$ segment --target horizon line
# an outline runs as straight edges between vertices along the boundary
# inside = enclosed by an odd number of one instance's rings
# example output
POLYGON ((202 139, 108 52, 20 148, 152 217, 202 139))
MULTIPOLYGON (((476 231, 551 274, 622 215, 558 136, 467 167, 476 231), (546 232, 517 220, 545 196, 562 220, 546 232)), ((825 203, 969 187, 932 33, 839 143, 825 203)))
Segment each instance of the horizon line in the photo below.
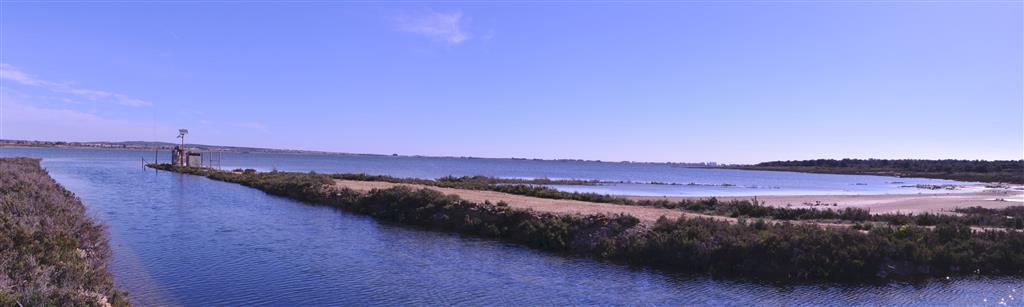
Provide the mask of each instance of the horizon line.
MULTIPOLYGON (((534 160, 547 161, 575 161, 609 163, 667 164, 702 164, 706 166, 747 165, 754 165, 759 163, 793 161, 834 160, 928 160, 938 161, 947 160, 976 161, 1024 161, 1024 159, 982 159, 960 158, 939 158, 935 159, 921 158, 855 158, 851 157, 835 158, 790 159, 763 160, 758 162, 738 163, 726 163, 714 161, 687 162, 673 161, 655 161, 621 160, 617 161, 596 159, 568 158, 502 157, 469 156, 449 155, 436 155, 385 153, 365 153, 321 150, 259 147, 232 145, 219 145, 192 143, 186 143, 186 145, 231 148, 277 151, 284 153, 293 152, 344 155, 390 156, 409 157, 480 159, 534 160)), ((96 144, 107 143, 114 144, 135 142, 160 143, 174 145, 178 143, 162 141, 129 140, 125 141, 60 141, 40 140, 6 139, 0 138, 0 147, 20 144, 7 144, 7 142, 26 142, 84 144, 96 144)))

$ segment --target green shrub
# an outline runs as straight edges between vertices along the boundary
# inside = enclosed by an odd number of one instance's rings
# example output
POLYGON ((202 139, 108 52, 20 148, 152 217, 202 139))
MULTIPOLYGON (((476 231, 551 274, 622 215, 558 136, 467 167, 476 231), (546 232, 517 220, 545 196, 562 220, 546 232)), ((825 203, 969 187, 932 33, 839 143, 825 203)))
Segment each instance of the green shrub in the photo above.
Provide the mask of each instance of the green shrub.
POLYGON ((106 266, 110 251, 104 227, 89 218, 80 200, 53 180, 40 166, 38 159, 20 158, 0 158, 0 275, 0 306, 86 306, 110 304, 116 306, 128 306, 126 294, 116 290, 106 266))

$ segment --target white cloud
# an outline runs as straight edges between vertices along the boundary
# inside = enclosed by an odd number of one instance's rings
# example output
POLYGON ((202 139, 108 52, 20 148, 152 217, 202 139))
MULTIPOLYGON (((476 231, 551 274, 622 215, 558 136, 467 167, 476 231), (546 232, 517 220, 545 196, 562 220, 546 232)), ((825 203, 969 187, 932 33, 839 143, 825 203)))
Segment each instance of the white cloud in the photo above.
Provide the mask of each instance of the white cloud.
POLYGON ((471 38, 463 29, 464 25, 463 13, 459 12, 448 13, 430 12, 429 13, 399 18, 397 27, 399 31, 421 35, 439 41, 450 44, 460 44, 471 38))
POLYGON ((239 128, 254 130, 262 131, 263 132, 267 132, 268 130, 266 126, 261 123, 257 122, 237 122, 239 123, 234 123, 230 124, 231 126, 239 128))
POLYGON ((162 124, 120 120, 101 117, 90 113, 67 109, 43 108, 20 103, 13 97, 4 95, 3 111, 0 115, 0 138, 11 139, 84 141, 117 141, 129 139, 153 139, 152 131, 172 131, 174 127, 168 127, 162 124))
POLYGON ((90 89, 76 88, 66 84, 48 81, 36 78, 22 71, 11 65, 4 63, 0 63, 0 79, 14 82, 23 85, 43 88, 51 92, 70 95, 88 100, 108 102, 131 107, 143 107, 152 106, 151 102, 131 97, 126 95, 99 90, 90 89))
POLYGON ((4 63, 0 63, 0 79, 12 81, 22 84, 26 85, 35 86, 47 86, 51 85, 48 82, 34 78, 25 73, 18 70, 14 67, 8 64, 4 63))
POLYGON ((98 100, 113 101, 124 106, 137 107, 141 107, 152 106, 151 102, 146 101, 129 97, 129 96, 97 90, 81 89, 69 89, 66 93, 72 94, 92 100, 98 100))

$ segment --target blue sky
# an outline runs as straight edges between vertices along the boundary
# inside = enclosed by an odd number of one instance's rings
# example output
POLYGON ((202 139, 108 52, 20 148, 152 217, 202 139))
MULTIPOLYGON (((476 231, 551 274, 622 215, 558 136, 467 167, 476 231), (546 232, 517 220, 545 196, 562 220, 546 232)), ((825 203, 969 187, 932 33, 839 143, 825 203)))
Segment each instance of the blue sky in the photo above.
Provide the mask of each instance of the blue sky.
POLYGON ((393 4, 306 2, 129 3, 125 2, 4 2, 0 3, 0 125, 2 138, 83 141, 156 140, 174 142, 177 128, 191 129, 190 142, 213 144, 387 154, 600 159, 604 160, 753 162, 780 159, 835 158, 931 158, 1020 159, 1024 156, 1024 9, 1021 2, 731 2, 619 3, 573 2, 437 2, 393 4))

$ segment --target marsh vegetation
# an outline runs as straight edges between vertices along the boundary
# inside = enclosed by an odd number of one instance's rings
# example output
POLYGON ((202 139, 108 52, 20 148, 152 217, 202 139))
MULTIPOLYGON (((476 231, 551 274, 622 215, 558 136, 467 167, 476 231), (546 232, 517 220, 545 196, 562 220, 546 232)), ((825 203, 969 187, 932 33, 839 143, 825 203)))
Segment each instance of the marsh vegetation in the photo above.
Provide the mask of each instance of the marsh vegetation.
POLYGON ((76 196, 59 185, 41 168, 39 159, 19 158, 0 158, 0 305, 7 306, 128 306, 127 295, 115 289, 111 275, 107 272, 107 261, 111 253, 104 227, 87 216, 84 206, 76 196))

